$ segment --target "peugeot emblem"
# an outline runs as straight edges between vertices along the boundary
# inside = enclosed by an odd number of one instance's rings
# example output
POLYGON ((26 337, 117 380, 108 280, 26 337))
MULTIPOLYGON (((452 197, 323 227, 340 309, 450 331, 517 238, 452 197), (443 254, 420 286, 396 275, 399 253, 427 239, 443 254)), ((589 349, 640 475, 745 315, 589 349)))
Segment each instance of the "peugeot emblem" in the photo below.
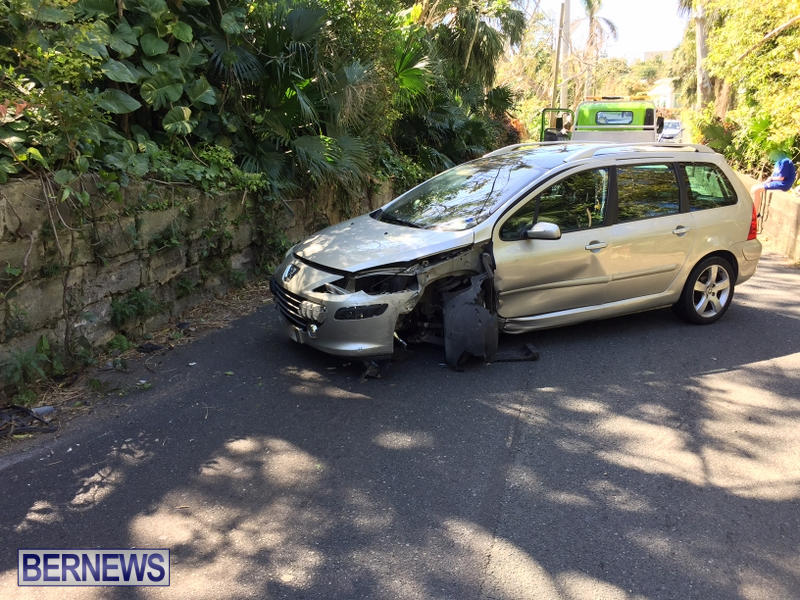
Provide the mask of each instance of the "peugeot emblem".
POLYGON ((299 270, 299 267, 294 264, 290 264, 286 269, 283 274, 282 279, 283 282, 286 282, 293 278, 299 270))

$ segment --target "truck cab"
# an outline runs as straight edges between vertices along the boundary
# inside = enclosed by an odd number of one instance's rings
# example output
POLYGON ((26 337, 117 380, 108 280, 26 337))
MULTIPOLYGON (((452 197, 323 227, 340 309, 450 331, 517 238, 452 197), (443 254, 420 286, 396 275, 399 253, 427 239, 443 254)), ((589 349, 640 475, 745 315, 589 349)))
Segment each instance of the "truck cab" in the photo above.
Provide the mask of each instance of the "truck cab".
POLYGON ((656 108, 653 102, 643 99, 627 99, 620 97, 589 98, 577 107, 571 139, 575 141, 638 142, 656 142, 663 126, 663 117, 656 118, 656 108))

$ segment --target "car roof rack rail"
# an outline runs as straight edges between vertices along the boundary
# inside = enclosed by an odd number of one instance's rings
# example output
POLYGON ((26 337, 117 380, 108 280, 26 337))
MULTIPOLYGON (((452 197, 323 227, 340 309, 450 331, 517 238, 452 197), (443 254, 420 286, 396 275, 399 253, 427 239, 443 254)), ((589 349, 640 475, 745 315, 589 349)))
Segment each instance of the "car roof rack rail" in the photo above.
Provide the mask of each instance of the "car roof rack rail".
POLYGON ((565 162, 571 162, 595 157, 603 154, 608 150, 628 148, 630 153, 644 152, 650 149, 661 148, 682 152, 714 153, 714 150, 705 145, 699 144, 680 144, 655 142, 633 143, 630 142, 626 143, 614 143, 594 145, 583 150, 570 155, 565 158, 565 162))
POLYGON ((501 155, 520 148, 533 147, 537 147, 541 146, 544 147, 561 146, 573 144, 582 144, 578 141, 568 140, 561 140, 557 141, 535 141, 523 142, 503 147, 485 154, 482 156, 483 158, 501 155))

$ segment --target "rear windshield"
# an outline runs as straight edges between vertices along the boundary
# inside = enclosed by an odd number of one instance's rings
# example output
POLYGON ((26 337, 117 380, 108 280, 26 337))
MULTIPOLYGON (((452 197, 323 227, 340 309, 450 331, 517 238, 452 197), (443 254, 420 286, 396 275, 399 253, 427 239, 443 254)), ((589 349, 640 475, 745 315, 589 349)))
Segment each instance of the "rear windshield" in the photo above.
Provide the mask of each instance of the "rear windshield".
POLYGON ((633 111, 597 111, 595 119, 597 125, 630 125, 633 121, 633 111))
POLYGON ((470 229, 486 219, 508 200, 514 197, 546 171, 534 157, 542 152, 524 154, 518 153, 483 158, 449 169, 402 195, 372 216, 382 221, 413 227, 456 231, 470 229))

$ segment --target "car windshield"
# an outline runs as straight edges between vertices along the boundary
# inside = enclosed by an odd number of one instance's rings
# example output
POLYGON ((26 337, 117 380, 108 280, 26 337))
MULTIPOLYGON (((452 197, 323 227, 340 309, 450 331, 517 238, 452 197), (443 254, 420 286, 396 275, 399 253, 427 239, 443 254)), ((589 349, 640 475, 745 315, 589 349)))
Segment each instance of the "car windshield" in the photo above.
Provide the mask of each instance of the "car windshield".
POLYGON ((665 124, 664 128, 668 130, 678 130, 682 127, 681 126, 679 121, 666 121, 665 124))
POLYGON ((373 217, 383 221, 412 227, 456 231, 470 229, 485 220, 503 204, 540 176, 546 171, 535 158, 542 151, 523 154, 514 152, 480 159, 449 169, 402 195, 379 211, 373 213, 373 217))

